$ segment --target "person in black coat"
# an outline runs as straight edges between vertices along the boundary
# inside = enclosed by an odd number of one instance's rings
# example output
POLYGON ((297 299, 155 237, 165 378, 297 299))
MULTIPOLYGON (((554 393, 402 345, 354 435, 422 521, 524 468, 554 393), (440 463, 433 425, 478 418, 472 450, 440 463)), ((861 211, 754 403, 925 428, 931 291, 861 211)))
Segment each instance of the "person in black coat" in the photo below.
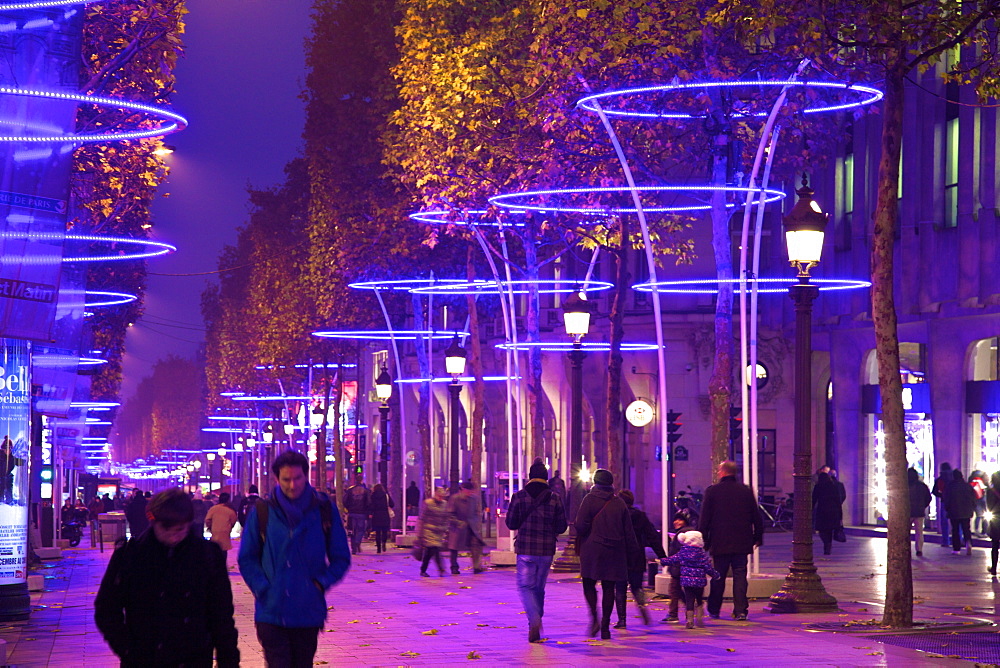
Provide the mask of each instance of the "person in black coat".
POLYGON ((386 544, 390 528, 390 508, 394 508, 394 503, 382 484, 377 484, 372 488, 369 507, 371 527, 375 534, 377 553, 386 552, 386 544))
POLYGON ((141 491, 136 489, 125 510, 125 513, 129 528, 130 534, 133 537, 140 535, 148 528, 149 522, 146 514, 147 502, 141 491))
POLYGON ((596 636, 599 630, 602 639, 611 639, 610 620, 615 603, 615 582, 628 580, 628 555, 635 551, 637 543, 629 512, 625 502, 614 493, 612 472, 599 468, 594 475, 594 485, 582 501, 576 516, 575 525, 578 541, 583 589, 590 614, 590 636, 596 636), (602 588, 602 613, 599 619, 597 613, 597 592, 596 585, 600 580, 602 588))
POLYGON ((998 558, 1000 550, 1000 471, 992 473, 990 484, 985 494, 987 508, 991 516, 987 526, 987 532, 991 542, 991 565, 987 571, 996 577, 998 558))
MULTIPOLYGON (((690 510, 686 508, 682 508, 675 513, 672 519, 672 526, 671 539, 668 546, 668 555, 672 556, 678 552, 682 546, 678 538, 679 535, 688 531, 696 531, 696 523, 690 510)), ((680 601, 685 598, 680 582, 680 566, 667 565, 667 569, 671 577, 668 595, 670 599, 668 613, 663 622, 679 622, 679 609, 680 601)))
POLYGON ((748 555, 762 545, 764 527, 757 501, 752 490, 748 486, 737 480, 738 466, 734 461, 725 461, 720 464, 718 472, 719 482, 708 487, 704 494, 699 529, 704 538, 705 549, 712 555, 714 567, 720 574, 720 578, 712 580, 707 606, 710 616, 717 619, 720 615, 726 578, 731 568, 733 575, 733 619, 746 620, 748 613, 747 583, 748 555))
POLYGON ((924 540, 924 526, 926 510, 933 498, 927 485, 921 480, 918 472, 913 467, 907 470, 908 480, 911 522, 914 526, 915 534, 916 556, 922 556, 922 551, 924 540))
POLYGON ((977 501, 975 491, 965 480, 960 470, 954 469, 952 473, 953 479, 945 489, 944 498, 944 503, 947 514, 952 526, 952 546, 953 554, 960 554, 962 545, 966 545, 966 554, 970 556, 972 552, 971 531, 971 519, 974 515, 977 501))
POLYGON ((123 667, 171 667, 212 668, 214 654, 220 668, 239 667, 238 635, 233 618, 233 599, 223 551, 215 544, 196 534, 191 527, 193 508, 191 500, 181 489, 172 488, 151 498, 148 508, 153 518, 151 530, 132 538, 113 553, 95 600, 95 622, 110 647, 120 659, 123 667))
POLYGON ((834 481, 828 473, 822 472, 817 475, 817 481, 812 492, 812 502, 814 525, 815 530, 819 533, 823 544, 823 551, 825 555, 831 554, 832 543, 834 531, 842 526, 842 499, 840 488, 834 481))
POLYGON ((638 607, 644 624, 650 625, 650 618, 646 603, 643 580, 646 574, 647 561, 645 548, 650 547, 658 558, 666 558, 660 533, 641 509, 634 507, 634 494, 629 490, 621 490, 617 495, 627 504, 637 542, 636 548, 628 556, 628 580, 616 582, 616 608, 618 620, 614 628, 626 628, 626 603, 627 591, 631 590, 634 600, 638 607))

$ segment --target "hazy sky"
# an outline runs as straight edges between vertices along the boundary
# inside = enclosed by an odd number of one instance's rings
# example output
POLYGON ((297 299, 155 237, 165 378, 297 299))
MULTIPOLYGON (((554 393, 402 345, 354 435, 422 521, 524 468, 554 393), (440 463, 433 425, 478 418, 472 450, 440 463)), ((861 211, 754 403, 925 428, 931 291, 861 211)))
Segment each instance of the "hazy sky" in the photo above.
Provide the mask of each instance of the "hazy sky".
POLYGON ((128 332, 124 362, 123 399, 132 395, 140 380, 149 374, 154 362, 171 354, 192 358, 205 335, 200 309, 200 293, 212 281, 222 247, 235 241, 235 229, 246 221, 248 211, 247 186, 270 187, 282 182, 284 164, 300 153, 304 106, 298 97, 305 81, 303 42, 310 26, 311 0, 187 0, 185 56, 179 61, 173 107, 188 118, 189 128, 166 139, 177 150, 169 159, 173 170, 163 191, 170 194, 153 205, 154 238, 178 246, 177 253, 148 261, 149 278, 144 318, 128 332))

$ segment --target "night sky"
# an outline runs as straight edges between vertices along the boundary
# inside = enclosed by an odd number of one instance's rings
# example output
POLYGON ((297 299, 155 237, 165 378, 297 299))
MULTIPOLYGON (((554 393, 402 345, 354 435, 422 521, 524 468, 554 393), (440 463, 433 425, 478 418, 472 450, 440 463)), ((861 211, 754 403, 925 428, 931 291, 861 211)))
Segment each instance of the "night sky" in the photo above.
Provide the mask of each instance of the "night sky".
POLYGON ((149 278, 143 319, 130 330, 126 345, 122 399, 128 398, 156 361, 171 354, 192 358, 205 335, 200 309, 200 293, 214 279, 221 247, 235 241, 235 229, 246 222, 248 210, 247 185, 268 188, 281 183, 285 164, 300 153, 304 104, 298 99, 305 79, 303 41, 309 31, 311 0, 187 0, 185 55, 176 68, 177 84, 171 105, 189 119, 189 128, 165 139, 176 151, 169 158, 173 171, 163 191, 170 194, 153 205, 153 238, 177 245, 177 253, 148 261, 149 278))

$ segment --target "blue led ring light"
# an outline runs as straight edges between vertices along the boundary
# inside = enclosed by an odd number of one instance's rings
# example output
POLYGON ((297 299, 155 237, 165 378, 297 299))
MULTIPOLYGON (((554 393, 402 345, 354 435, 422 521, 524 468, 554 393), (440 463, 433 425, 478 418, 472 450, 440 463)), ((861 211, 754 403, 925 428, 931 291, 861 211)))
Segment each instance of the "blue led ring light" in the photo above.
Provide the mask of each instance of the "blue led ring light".
MULTIPOLYGON (((857 97, 853 102, 821 103, 817 106, 807 107, 797 110, 801 113, 811 114, 851 109, 875 103, 884 97, 880 90, 866 85, 829 81, 777 80, 773 81, 738 81, 694 82, 648 86, 610 91, 585 96, 577 102, 577 106, 591 112, 601 111, 608 116, 643 119, 697 119, 707 117, 708 110, 701 111, 663 110, 643 110, 629 104, 628 98, 637 97, 641 98, 680 92, 690 92, 694 96, 700 96, 710 89, 732 89, 736 88, 757 89, 764 87, 779 89, 784 87, 806 89, 810 88, 849 93, 857 97)), ((758 111, 735 111, 731 117, 738 118, 765 117, 769 111, 762 109, 758 111)), ((772 101, 762 101, 762 106, 770 107, 772 101)), ((653 106, 653 102, 647 102, 648 107, 653 106)))
MULTIPOLYGON (((431 331, 413 330, 350 330, 346 331, 313 331, 312 335, 321 338, 356 340, 386 341, 394 338, 398 340, 415 340, 419 338, 440 339, 451 339, 457 334, 450 331, 445 332, 440 330, 431 331)), ((457 332, 458 337, 467 337, 469 333, 457 332)))
POLYGON ((613 288, 614 284, 604 281, 586 280, 553 279, 555 280, 517 280, 509 281, 479 280, 470 282, 422 287, 410 290, 415 294, 452 295, 481 295, 504 293, 527 294, 531 285, 536 285, 538 294, 567 294, 580 291, 601 291, 613 288))
MULTIPOLYGON (((631 198, 632 188, 625 186, 611 187, 593 187, 539 190, 503 194, 492 197, 489 201, 495 205, 515 210, 589 214, 607 214, 638 213, 631 198), (588 203, 573 206, 573 200, 580 200, 593 195, 618 197, 621 201, 604 205, 588 203)), ((646 213, 687 213, 711 210, 713 205, 707 201, 711 195, 719 192, 732 193, 765 193, 765 204, 781 200, 786 194, 778 190, 731 186, 638 186, 633 189, 641 195, 661 197, 668 195, 688 198, 693 203, 670 205, 651 203, 642 207, 646 213), (701 199, 697 193, 702 193, 701 199)), ((740 201, 727 203, 726 208, 741 207, 746 203, 742 197, 740 201)), ((753 204, 759 203, 755 198, 753 204)))
POLYGON ((119 305, 130 303, 137 300, 137 295, 124 293, 101 291, 87 290, 85 294, 88 300, 85 304, 85 308, 95 308, 119 305), (90 298, 95 298, 95 301, 89 301, 90 298))
POLYGON ((356 289, 369 290, 380 290, 403 291, 409 292, 415 288, 424 286, 461 283, 465 283, 467 279, 394 279, 392 280, 370 281, 350 283, 348 287, 356 289))
POLYGON ((66 7, 76 5, 84 5, 99 1, 100 0, 37 0, 35 1, 30 1, 0 4, 0 11, 10 11, 40 9, 45 9, 55 7, 66 7))
POLYGON ((91 134, 13 135, 0 135, 0 142, 19 142, 86 143, 142 139, 166 135, 184 129, 187 125, 186 118, 166 108, 123 99, 95 96, 83 94, 36 90, 5 86, 0 86, 0 95, 6 95, 70 101, 144 113, 160 121, 156 127, 136 130, 116 132, 102 132, 91 134))
MULTIPOLYGON (((652 292, 654 285, 658 293, 677 294, 717 294, 719 289, 720 281, 714 277, 704 279, 680 280, 665 280, 638 284, 631 286, 634 290, 642 292, 652 292)), ((757 292, 761 294, 787 294, 789 286, 798 282, 797 278, 761 278, 746 280, 748 292, 752 288, 752 284, 756 282, 757 286, 757 292)), ((866 280, 845 279, 811 278, 809 283, 817 285, 820 291, 828 291, 847 290, 867 288, 871 287, 871 282, 866 280)), ((722 281, 722 283, 735 285, 740 283, 740 279, 734 278, 722 281)))
MULTIPOLYGON (((569 341, 564 342, 533 342, 503 343, 495 345, 496 349, 522 351, 533 349, 538 349, 544 352, 569 352, 574 349, 574 344, 569 341)), ((656 351, 659 347, 654 343, 622 343, 620 348, 622 352, 656 351)), ((612 349, 610 342, 592 342, 584 341, 579 344, 585 350, 595 352, 608 352, 612 349)))

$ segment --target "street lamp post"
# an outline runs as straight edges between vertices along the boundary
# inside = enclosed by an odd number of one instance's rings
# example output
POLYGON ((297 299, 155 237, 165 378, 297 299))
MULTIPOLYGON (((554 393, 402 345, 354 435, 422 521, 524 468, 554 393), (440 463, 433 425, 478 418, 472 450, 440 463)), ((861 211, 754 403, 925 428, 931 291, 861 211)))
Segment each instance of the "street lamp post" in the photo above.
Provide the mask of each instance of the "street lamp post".
POLYGON ((580 569, 579 557, 575 549, 575 515, 580 506, 584 493, 584 482, 582 478, 583 444, 583 381, 582 376, 583 362, 586 355, 582 348, 582 340, 589 332, 590 321, 596 306, 587 300, 583 291, 575 291, 564 300, 562 306, 566 332, 573 340, 573 348, 569 355, 571 370, 570 377, 571 393, 570 446, 570 484, 567 491, 568 495, 566 511, 570 526, 570 539, 562 554, 554 563, 553 569, 560 572, 574 572, 580 569))
POLYGON ((220 447, 217 451, 219 466, 219 489, 221 490, 225 483, 225 470, 226 456, 227 449, 224 447, 220 447))
POLYGON ((213 480, 214 476, 213 471, 213 463, 216 458, 216 452, 207 452, 206 456, 208 463, 208 474, 209 492, 211 492, 213 488, 213 480))
POLYGON ((449 385, 450 401, 450 414, 451 428, 449 490, 452 495, 459 491, 459 462, 458 457, 459 445, 460 398, 461 386, 458 379, 465 371, 467 352, 460 344, 457 334, 445 352, 446 371, 452 376, 453 380, 449 385))
POLYGON ((827 217, 812 198, 813 193, 803 174, 802 187, 797 190, 798 201, 783 221, 790 264, 798 271, 798 281, 790 290, 796 313, 795 361, 794 492, 793 549, 789 572, 781 589, 770 598, 769 610, 776 613, 832 612, 837 610, 837 601, 825 589, 815 567, 813 558, 811 493, 812 479, 811 398, 811 344, 812 305, 819 291, 809 280, 809 272, 820 260, 827 217))
POLYGON ((383 366, 379 375, 375 381, 375 390, 377 398, 382 402, 379 407, 381 435, 381 455, 379 464, 380 476, 380 481, 384 488, 388 491, 388 464, 390 459, 389 418, 389 407, 388 402, 392 392, 392 378, 388 373, 386 367, 383 366))

